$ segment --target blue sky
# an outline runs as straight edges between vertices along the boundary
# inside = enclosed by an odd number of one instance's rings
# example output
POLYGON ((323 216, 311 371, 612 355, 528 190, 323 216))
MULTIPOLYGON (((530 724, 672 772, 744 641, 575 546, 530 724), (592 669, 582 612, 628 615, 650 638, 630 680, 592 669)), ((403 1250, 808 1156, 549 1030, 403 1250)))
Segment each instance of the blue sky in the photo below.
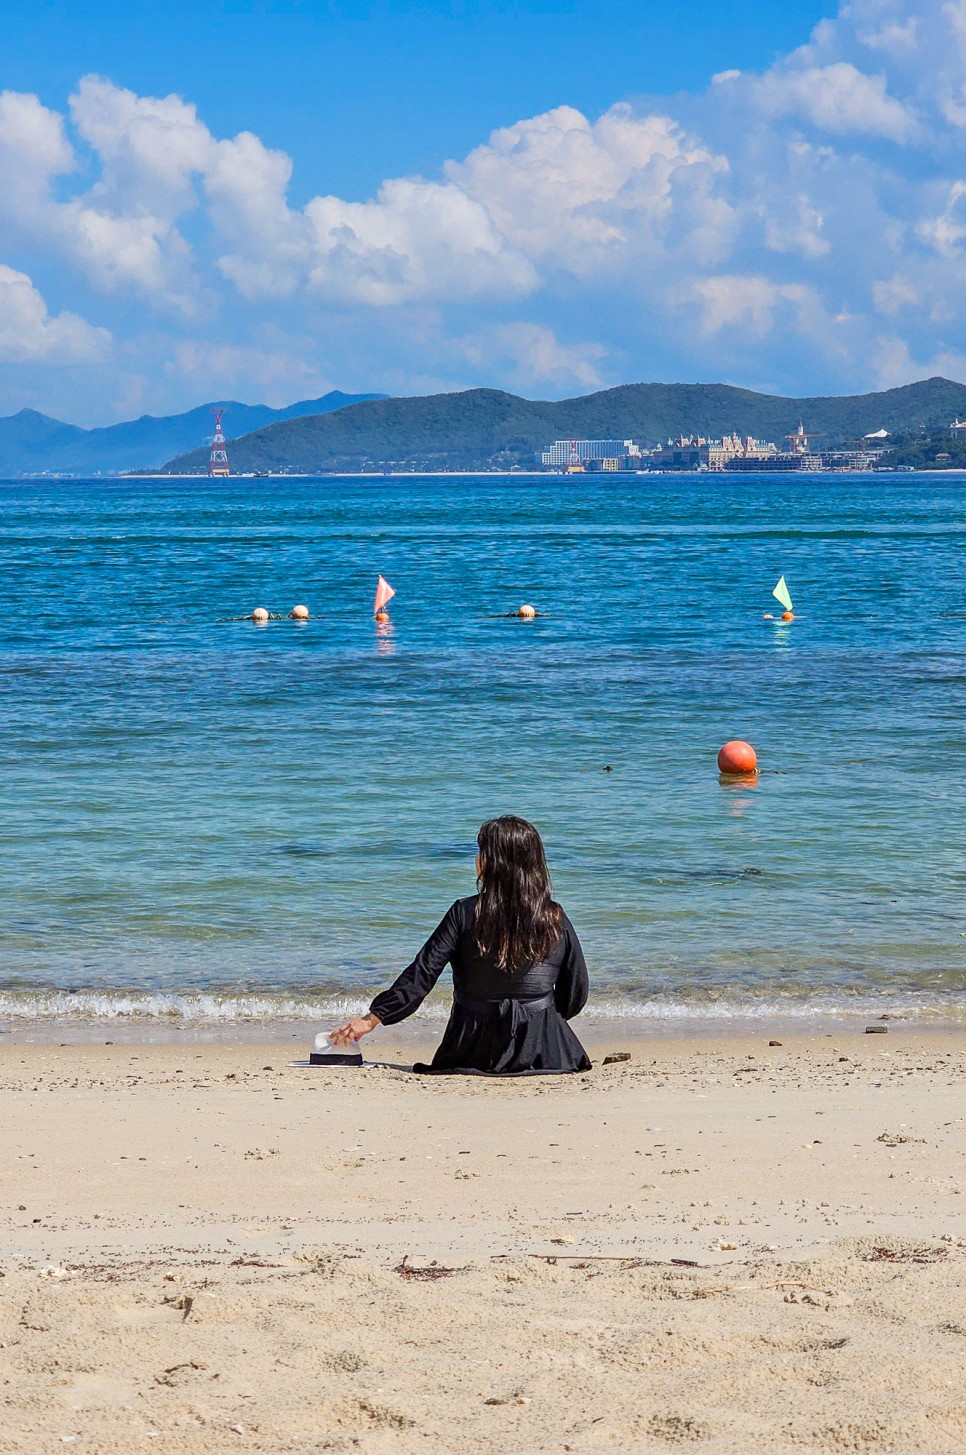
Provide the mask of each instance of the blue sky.
POLYGON ((0 414, 28 405, 85 424, 179 409, 220 396, 281 404, 335 387, 415 393, 485 384, 552 398, 637 379, 717 379, 791 394, 884 388, 938 371, 966 378, 961 324, 966 234, 966 0, 855 0, 848 5, 570 3, 322 4, 293 0, 115 5, 36 0, 5 19, 0 76, 0 414))
POLYGON ((695 3, 683 6, 617 0, 546 0, 536 3, 315 3, 226 0, 222 3, 144 0, 135 5, 37 0, 4 19, 2 87, 35 92, 50 106, 61 107, 82 74, 100 74, 143 95, 180 94, 196 102, 207 125, 221 136, 252 129, 270 146, 284 149, 298 161, 297 196, 325 189, 362 200, 387 176, 434 172, 448 156, 465 154, 496 128, 565 103, 596 115, 617 100, 645 91, 668 94, 703 84, 712 73, 730 66, 762 67, 799 42, 831 7, 817 3, 695 3))

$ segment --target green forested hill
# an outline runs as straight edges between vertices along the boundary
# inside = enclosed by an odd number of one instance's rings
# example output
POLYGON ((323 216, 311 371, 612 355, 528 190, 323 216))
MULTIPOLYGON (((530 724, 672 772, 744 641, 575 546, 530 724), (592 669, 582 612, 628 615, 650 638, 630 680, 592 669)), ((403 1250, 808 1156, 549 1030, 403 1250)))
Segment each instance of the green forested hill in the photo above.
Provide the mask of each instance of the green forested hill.
MULTIPOLYGON (((856 396, 793 399, 760 394, 726 385, 650 384, 628 385, 565 401, 539 403, 488 388, 414 398, 393 398, 356 404, 332 414, 289 420, 255 431, 232 442, 230 457, 233 471, 286 470, 311 473, 370 468, 460 469, 500 464, 533 464, 533 452, 557 438, 630 438, 652 444, 683 432, 716 437, 734 430, 778 443, 802 421, 809 430, 822 432, 827 447, 883 427, 892 434, 946 425, 954 416, 966 414, 966 386, 938 377, 879 393, 856 396)), ((170 461, 163 469, 170 473, 205 471, 207 452, 198 450, 170 461)))
POLYGON ((954 435, 947 429, 900 437, 890 450, 889 463, 898 466, 907 466, 917 470, 966 469, 966 441, 958 432, 954 435))

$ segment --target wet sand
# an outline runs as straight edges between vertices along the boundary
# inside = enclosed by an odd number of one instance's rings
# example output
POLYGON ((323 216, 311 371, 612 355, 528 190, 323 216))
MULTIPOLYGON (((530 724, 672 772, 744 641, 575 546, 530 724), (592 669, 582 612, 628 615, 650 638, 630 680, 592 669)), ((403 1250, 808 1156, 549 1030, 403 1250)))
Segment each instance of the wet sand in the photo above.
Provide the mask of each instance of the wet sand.
POLYGON ((633 1059, 571 1078, 414 1078, 403 1069, 399 1038, 368 1038, 366 1049, 392 1063, 357 1071, 289 1067, 302 1043, 55 1045, 0 1038, 2 1201, 0 1220, 0 1451, 216 1451, 669 1452, 887 1451, 947 1455, 966 1448, 966 1040, 961 1030, 912 1031, 891 1024, 887 1035, 864 1036, 859 1027, 816 1037, 752 1035, 702 1040, 619 1040, 633 1059))

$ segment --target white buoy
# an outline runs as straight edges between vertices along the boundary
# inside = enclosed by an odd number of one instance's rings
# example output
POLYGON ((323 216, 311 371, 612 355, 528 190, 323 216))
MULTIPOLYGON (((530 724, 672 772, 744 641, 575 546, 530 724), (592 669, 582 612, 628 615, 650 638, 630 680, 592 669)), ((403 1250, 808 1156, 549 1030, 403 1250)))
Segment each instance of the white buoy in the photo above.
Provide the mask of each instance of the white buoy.
POLYGON ((258 624, 264 624, 268 622, 269 618, 269 614, 268 610, 262 607, 257 607, 252 613, 252 621, 258 624))
POLYGON ((517 614, 521 619, 530 620, 534 619, 537 615, 536 610, 531 604, 525 604, 520 606, 517 614))
POLYGON ((294 606, 290 614, 291 618, 297 620, 307 620, 310 614, 307 606, 300 604, 294 606))

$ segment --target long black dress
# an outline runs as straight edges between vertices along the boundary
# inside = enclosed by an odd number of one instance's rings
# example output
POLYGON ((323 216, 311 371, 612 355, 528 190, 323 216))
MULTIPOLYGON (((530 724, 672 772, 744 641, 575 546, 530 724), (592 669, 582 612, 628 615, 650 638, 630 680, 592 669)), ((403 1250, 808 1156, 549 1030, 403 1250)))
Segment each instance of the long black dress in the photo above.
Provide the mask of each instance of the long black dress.
POLYGON ((415 1072, 476 1072, 504 1074, 590 1070, 589 1058, 567 1022, 581 1011, 588 999, 588 974, 579 939, 563 911, 557 945, 545 959, 524 972, 502 972, 491 957, 482 955, 475 940, 476 895, 455 902, 426 943, 392 986, 374 999, 369 1009, 387 1026, 401 1021, 416 1011, 448 963, 452 964, 454 995, 452 1010, 441 1043, 430 1065, 416 1063, 415 1072))

